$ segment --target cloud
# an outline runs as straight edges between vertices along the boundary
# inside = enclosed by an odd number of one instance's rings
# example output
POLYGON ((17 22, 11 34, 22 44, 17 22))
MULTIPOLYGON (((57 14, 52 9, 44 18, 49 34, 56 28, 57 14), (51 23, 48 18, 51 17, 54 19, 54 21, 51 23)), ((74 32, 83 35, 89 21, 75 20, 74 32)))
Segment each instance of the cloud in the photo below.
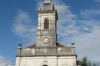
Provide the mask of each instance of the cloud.
POLYGON ((76 48, 76 52, 78 55, 78 59, 82 59, 85 55, 86 56, 90 59, 89 60, 97 62, 100 62, 100 60, 97 58, 100 58, 100 51, 99 47, 100 49, 100 43, 99 45, 100 41, 100 21, 98 18, 97 20, 97 16, 100 16, 100 9, 96 9, 86 10, 80 12, 80 15, 73 14, 70 10, 70 8, 69 10, 70 6, 68 6, 63 2, 60 0, 54 0, 53 3, 54 3, 56 8, 58 11, 58 13, 59 19, 57 23, 58 23, 57 25, 58 40, 60 43, 65 45, 68 46, 73 42, 75 42, 76 46, 75 44, 76 48), (81 15, 81 19, 80 17, 81 15), (95 17, 96 16, 96 19, 95 17), (99 60, 96 60, 97 59, 99 60))
POLYGON ((0 66, 7 66, 5 65, 10 66, 15 66, 15 62, 5 59, 4 57, 0 55, 0 66))
POLYGON ((100 0, 93 0, 95 1, 99 3, 100 3, 100 0))
POLYGON ((90 18, 90 19, 94 18, 97 19, 94 17, 100 17, 100 8, 96 9, 84 10, 80 12, 81 16, 82 17, 86 18, 90 18))
POLYGON ((78 33, 75 31, 74 30, 77 30, 77 29, 73 29, 75 25, 76 20, 75 19, 77 18, 77 15, 71 13, 71 11, 69 10, 69 6, 66 5, 66 4, 63 3, 62 1, 59 0, 54 0, 53 3, 55 4, 55 7, 57 9, 58 13, 59 20, 57 21, 57 25, 58 26, 57 29, 59 30, 57 32, 58 33, 58 37, 62 37, 66 35, 66 32, 67 34, 71 34, 73 32, 78 33), (73 31, 70 31, 70 30, 73 30, 73 31), (68 30, 66 30, 67 28, 68 30), (69 28, 69 29, 68 29, 69 28), (65 30, 66 30, 66 31, 65 30))
POLYGON ((93 27, 93 28, 90 33, 80 33, 79 35, 72 38, 73 42, 77 43, 76 44, 76 50, 78 54, 78 56, 81 60, 82 56, 87 56, 90 60, 95 61, 93 60, 98 61, 100 62, 100 60, 97 58, 100 58, 100 52, 99 54, 100 50, 99 47, 100 49, 100 43, 99 45, 100 41, 100 29, 99 31, 100 27, 95 27, 97 26, 93 27), (80 53, 81 53, 81 54, 80 55, 80 53))
POLYGON ((0 54, 0 60, 4 59, 0 54))
POLYGON ((15 34, 21 38, 25 44, 29 44, 29 45, 33 43, 35 43, 36 33, 36 25, 34 25, 34 22, 31 18, 28 13, 21 10, 18 10, 18 13, 16 17, 15 18, 12 30, 14 33, 15 34))

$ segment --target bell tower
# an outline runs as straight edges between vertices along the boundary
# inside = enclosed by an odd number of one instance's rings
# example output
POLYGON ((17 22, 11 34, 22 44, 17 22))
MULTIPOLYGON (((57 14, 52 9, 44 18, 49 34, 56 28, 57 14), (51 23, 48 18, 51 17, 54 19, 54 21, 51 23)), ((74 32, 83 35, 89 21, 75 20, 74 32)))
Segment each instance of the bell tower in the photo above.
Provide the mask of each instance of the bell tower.
POLYGON ((42 6, 41 6, 39 11, 37 11, 38 17, 38 24, 37 37, 36 41, 35 54, 43 54, 41 53, 46 54, 56 54, 57 52, 57 46, 56 48, 57 40, 57 28, 56 24, 58 19, 57 10, 54 9, 54 6, 51 2, 51 0, 45 0, 45 1, 42 6))

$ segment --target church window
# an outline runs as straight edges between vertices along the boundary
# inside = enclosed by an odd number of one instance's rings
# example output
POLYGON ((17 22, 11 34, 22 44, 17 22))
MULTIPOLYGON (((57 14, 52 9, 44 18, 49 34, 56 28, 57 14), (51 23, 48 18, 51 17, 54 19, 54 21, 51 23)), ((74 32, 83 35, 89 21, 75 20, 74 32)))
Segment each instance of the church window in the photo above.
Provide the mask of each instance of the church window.
POLYGON ((44 29, 49 29, 49 19, 47 17, 44 21, 44 29))

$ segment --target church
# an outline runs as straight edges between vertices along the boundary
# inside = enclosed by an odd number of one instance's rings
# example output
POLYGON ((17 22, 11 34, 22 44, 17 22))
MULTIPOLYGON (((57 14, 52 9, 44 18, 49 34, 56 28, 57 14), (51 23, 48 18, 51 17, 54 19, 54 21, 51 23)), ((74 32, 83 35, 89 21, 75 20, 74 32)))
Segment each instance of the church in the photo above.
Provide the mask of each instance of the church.
POLYGON ((77 66, 77 56, 75 52, 75 47, 73 42, 71 45, 71 47, 62 46, 64 45, 58 43, 57 40, 57 26, 58 14, 56 9, 55 11, 55 8, 53 4, 52 5, 51 0, 45 0, 43 4, 41 5, 39 10, 37 11, 38 19, 37 35, 36 38, 36 44, 33 45, 26 48, 22 48, 21 45, 21 43, 19 46, 17 51, 16 60, 16 66, 77 66))

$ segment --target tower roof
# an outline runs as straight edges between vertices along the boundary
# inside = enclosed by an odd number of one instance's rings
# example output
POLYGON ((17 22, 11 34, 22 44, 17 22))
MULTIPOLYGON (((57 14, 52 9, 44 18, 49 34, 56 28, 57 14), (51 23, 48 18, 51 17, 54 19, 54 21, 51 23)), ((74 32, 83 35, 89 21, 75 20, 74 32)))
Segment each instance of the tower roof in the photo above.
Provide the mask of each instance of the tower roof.
POLYGON ((54 10, 54 6, 51 2, 51 0, 45 0, 45 1, 41 7, 40 8, 41 11, 47 10, 45 11, 50 10, 54 10))
POLYGON ((45 0, 45 3, 51 3, 51 0, 45 0))

